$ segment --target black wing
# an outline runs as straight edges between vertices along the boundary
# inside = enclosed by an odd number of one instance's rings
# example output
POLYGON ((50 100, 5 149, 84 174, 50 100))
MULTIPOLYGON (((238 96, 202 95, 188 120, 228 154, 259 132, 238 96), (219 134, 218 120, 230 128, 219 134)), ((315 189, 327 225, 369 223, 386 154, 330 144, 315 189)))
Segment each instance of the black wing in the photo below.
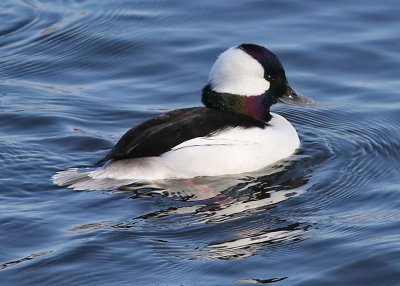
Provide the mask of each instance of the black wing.
POLYGON ((244 115, 225 112, 203 107, 188 108, 175 110, 164 114, 159 115, 147 121, 132 128, 124 134, 111 151, 101 160, 97 164, 103 163, 109 160, 116 160, 154 156, 158 156, 170 150, 175 146, 190 139, 198 137, 204 137, 230 127, 255 127, 264 128, 265 123, 244 115))

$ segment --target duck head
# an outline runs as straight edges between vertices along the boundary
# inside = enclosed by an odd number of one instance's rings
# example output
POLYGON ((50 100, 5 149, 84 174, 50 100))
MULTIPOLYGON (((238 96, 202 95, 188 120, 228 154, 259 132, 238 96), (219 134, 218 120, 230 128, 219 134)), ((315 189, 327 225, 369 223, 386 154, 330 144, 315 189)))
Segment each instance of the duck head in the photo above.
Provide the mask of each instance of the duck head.
POLYGON ((239 46, 233 47, 225 51, 218 57, 211 70, 208 83, 203 90, 202 100, 206 107, 213 108, 230 112, 242 113, 262 121, 268 121, 270 118, 269 110, 271 105, 278 102, 295 105, 308 106, 316 104, 313 100, 298 93, 290 86, 286 77, 284 68, 276 55, 264 47, 253 44, 242 44, 239 46))

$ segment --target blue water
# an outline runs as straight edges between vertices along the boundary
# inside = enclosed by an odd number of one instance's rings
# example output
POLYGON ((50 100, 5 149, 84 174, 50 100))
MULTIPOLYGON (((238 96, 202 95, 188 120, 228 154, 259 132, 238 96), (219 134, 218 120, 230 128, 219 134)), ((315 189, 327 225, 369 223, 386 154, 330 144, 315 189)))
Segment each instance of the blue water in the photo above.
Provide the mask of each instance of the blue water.
POLYGON ((0 7, 0 285, 248 285, 252 283, 280 285, 400 285, 400 12, 398 1, 247 1, 142 1, 2 0, 0 7), (160 191, 148 187, 97 191, 76 191, 53 184, 50 178, 57 171, 80 166, 90 166, 103 157, 129 127, 168 110, 200 105, 200 94, 216 56, 226 48, 249 41, 266 46, 280 57, 290 83, 298 91, 316 100, 318 105, 312 109, 275 105, 274 111, 285 116, 298 130, 302 145, 296 156, 251 176, 199 178, 198 184, 206 184, 210 187, 196 190, 179 181, 166 183, 160 191))

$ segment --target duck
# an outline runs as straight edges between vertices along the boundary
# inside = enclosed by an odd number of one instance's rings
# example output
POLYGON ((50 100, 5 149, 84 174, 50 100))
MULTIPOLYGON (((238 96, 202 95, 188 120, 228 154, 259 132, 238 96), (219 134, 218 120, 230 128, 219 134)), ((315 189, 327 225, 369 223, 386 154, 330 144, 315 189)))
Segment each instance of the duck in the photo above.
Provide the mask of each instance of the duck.
POLYGON ((244 43, 228 49, 219 55, 211 69, 207 83, 202 90, 201 100, 205 106, 177 109, 156 116, 128 130, 104 158, 98 161, 94 168, 73 168, 57 172, 52 178, 54 183, 62 186, 69 185, 76 189, 86 189, 96 180, 104 186, 111 180, 118 180, 123 183, 144 182, 173 179, 187 179, 202 176, 219 176, 246 173, 260 170, 292 155, 300 146, 300 140, 296 130, 283 116, 270 112, 271 105, 278 103, 303 106, 315 105, 315 101, 295 91, 289 84, 283 67, 277 56, 265 47, 256 44, 244 43))

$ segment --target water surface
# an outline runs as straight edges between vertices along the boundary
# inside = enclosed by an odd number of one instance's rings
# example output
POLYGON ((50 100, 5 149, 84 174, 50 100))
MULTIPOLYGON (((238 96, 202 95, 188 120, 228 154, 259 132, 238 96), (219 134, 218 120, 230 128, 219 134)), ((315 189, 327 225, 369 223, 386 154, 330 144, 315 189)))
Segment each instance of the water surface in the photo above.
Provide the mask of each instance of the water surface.
POLYGON ((234 1, 97 1, 3 0, 0 5, 0 265, 0 285, 247 285, 251 283, 285 285, 400 285, 400 106, 399 93, 400 7, 396 1, 234 1), (216 56, 225 49, 247 41, 267 46, 280 57, 292 87, 316 100, 318 105, 310 109, 276 105, 274 111, 286 117, 298 130, 302 145, 295 156, 251 175, 197 179, 193 182, 207 187, 192 186, 180 181, 167 182, 156 191, 146 187, 96 191, 75 191, 52 184, 50 178, 57 171, 71 167, 90 166, 103 157, 127 129, 167 110, 200 105, 200 94, 216 56))

